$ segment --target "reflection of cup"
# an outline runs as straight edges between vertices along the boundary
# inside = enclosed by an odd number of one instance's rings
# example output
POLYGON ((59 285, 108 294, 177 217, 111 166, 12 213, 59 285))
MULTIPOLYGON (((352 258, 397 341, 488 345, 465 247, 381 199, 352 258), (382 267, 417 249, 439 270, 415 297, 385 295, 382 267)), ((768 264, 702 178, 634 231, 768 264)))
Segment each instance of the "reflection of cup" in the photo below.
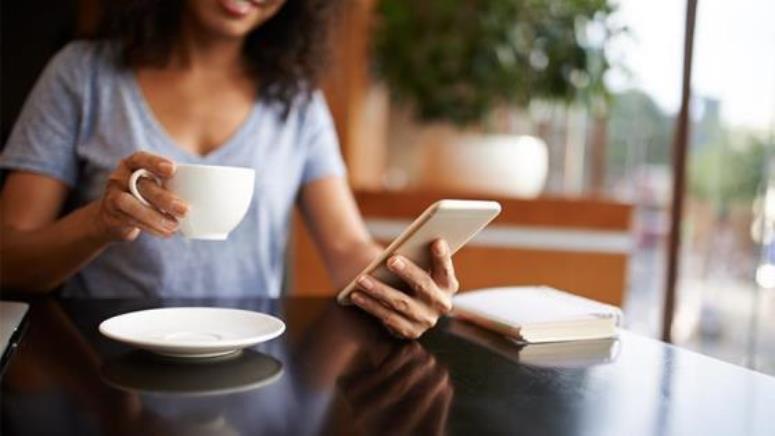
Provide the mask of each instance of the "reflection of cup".
POLYGON ((282 363, 273 357, 250 350, 243 350, 239 355, 221 360, 209 360, 201 362, 182 362, 178 360, 166 359, 141 351, 133 351, 106 362, 102 368, 102 378, 111 386, 130 392, 171 396, 193 397, 228 394, 256 389, 272 383, 282 376, 282 363))
MULTIPOLYGON (((230 232, 241 222, 248 209, 253 195, 255 171, 251 168, 184 164, 178 164, 172 178, 164 182, 164 187, 187 202, 189 206, 188 214, 180 221, 182 234, 191 239, 225 240, 230 232)), ((132 174, 129 181, 130 192, 143 204, 150 205, 137 190, 137 182, 142 177, 148 177, 161 184, 160 180, 147 170, 139 169, 132 174)))

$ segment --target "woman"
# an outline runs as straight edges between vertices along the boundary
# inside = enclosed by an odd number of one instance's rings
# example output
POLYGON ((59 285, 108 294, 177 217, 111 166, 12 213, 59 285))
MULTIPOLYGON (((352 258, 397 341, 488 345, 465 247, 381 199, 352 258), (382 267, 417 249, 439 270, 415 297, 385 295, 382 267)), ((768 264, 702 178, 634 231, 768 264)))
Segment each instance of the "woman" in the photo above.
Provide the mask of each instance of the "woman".
MULTIPOLYGON (((315 87, 325 55, 323 49, 330 14, 330 0, 139 0, 107 3, 101 40, 69 44, 50 62, 27 101, 0 160, 7 177, 1 195, 3 286, 43 293, 64 284, 63 295, 96 297, 280 295, 290 214, 297 201, 336 285, 341 287, 381 251, 368 235, 344 177, 344 169, 329 111, 315 87), (127 192, 128 175, 142 167, 164 179, 174 175, 176 162, 255 167, 257 173, 255 195, 247 216, 226 242, 188 241, 176 234, 179 219, 188 212, 185 202, 150 182, 141 182, 140 190, 155 208, 144 207, 127 192)), ((430 274, 403 258, 390 259, 389 267, 406 282, 409 295, 369 277, 362 277, 353 301, 400 337, 417 338, 449 309, 457 284, 446 242, 437 240, 432 248, 434 264, 430 274)))

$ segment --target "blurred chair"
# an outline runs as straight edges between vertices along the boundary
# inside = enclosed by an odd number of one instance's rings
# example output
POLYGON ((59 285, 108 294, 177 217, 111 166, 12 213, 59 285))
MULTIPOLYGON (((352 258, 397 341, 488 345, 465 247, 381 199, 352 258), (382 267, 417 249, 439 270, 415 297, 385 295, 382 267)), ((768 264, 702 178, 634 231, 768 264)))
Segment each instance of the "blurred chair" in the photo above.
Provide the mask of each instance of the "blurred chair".
MULTIPOLYGON (((395 237, 430 204, 442 198, 485 198, 500 201, 504 211, 492 224, 455 255, 454 260, 462 291, 483 287, 513 285, 548 285, 618 306, 622 305, 627 282, 628 260, 634 241, 630 230, 632 207, 626 204, 594 199, 574 199, 542 198, 530 200, 416 191, 355 191, 356 199, 372 235, 380 242, 387 243, 395 237)), ((289 278, 289 290, 298 295, 332 295, 334 291, 315 248, 298 216, 294 219, 289 278)))

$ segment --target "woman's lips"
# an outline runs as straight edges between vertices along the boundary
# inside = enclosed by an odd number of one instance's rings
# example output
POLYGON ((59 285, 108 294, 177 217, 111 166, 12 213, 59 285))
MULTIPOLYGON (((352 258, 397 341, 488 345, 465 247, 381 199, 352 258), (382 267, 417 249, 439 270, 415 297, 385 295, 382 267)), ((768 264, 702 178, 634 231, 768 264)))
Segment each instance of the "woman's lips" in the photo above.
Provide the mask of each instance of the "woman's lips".
POLYGON ((232 16, 240 18, 247 16, 251 12, 256 9, 256 4, 249 0, 220 0, 219 2, 224 10, 232 16))

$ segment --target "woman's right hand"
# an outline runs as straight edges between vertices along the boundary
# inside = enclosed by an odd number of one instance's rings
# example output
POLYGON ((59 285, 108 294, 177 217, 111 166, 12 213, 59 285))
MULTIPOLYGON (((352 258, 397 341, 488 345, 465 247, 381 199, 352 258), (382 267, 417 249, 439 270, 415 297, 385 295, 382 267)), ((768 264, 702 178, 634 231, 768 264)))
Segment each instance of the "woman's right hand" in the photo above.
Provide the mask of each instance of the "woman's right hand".
POLYGON ((141 178, 136 185, 142 196, 154 207, 148 207, 139 202, 129 191, 128 185, 131 174, 138 169, 144 169, 154 174, 162 181, 170 178, 175 172, 175 163, 161 156, 145 152, 136 152, 120 161, 117 167, 109 176, 103 196, 95 202, 95 216, 94 229, 100 237, 110 240, 132 241, 143 231, 159 237, 168 238, 178 229, 178 219, 184 217, 188 210, 188 205, 181 199, 158 185, 154 181, 147 178, 141 178))

